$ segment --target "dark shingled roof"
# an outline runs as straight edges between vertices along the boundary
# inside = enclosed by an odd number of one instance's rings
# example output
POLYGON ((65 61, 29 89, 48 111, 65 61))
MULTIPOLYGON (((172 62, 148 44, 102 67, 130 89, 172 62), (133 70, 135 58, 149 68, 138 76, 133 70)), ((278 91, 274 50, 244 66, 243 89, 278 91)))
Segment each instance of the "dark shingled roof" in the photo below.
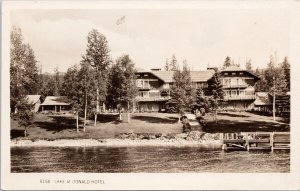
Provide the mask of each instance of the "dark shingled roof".
MULTIPOLYGON (((213 76, 214 72, 215 71, 209 70, 205 71, 191 71, 191 78, 193 82, 205 82, 211 78, 213 76)), ((173 77, 174 71, 151 71, 148 73, 151 73, 166 83, 170 83, 173 82, 173 77)))

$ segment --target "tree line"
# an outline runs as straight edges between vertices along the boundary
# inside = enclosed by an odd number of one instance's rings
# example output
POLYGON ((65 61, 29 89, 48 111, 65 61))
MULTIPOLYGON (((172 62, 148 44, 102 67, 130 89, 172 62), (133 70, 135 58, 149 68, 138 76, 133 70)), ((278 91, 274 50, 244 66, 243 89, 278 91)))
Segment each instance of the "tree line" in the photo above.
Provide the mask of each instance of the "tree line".
POLYGON ((83 129, 85 132, 86 120, 94 116, 96 125, 97 119, 97 115, 101 110, 105 110, 106 105, 111 108, 116 108, 120 109, 126 107, 128 111, 134 108, 134 98, 137 94, 135 70, 134 64, 128 55, 122 55, 114 61, 111 59, 109 46, 105 36, 95 29, 93 29, 88 33, 87 40, 87 46, 86 51, 79 62, 67 70, 66 74, 61 75, 56 66, 53 74, 43 74, 39 73, 38 64, 33 51, 29 44, 24 44, 20 28, 13 27, 11 34, 11 52, 10 69, 11 79, 10 81, 11 95, 10 101, 12 117, 18 120, 20 126, 24 127, 26 136, 26 128, 32 124, 34 115, 32 111, 32 106, 28 102, 26 95, 40 94, 43 100, 47 96, 64 96, 67 102, 71 103, 72 110, 76 113, 76 117, 77 131, 79 131, 79 117, 84 117, 83 129))

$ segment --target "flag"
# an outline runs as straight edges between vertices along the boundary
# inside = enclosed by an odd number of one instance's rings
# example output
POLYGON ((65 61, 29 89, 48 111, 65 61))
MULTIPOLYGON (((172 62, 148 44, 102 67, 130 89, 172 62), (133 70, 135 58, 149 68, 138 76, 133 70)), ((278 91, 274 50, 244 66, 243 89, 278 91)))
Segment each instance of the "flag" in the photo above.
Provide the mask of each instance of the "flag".
POLYGON ((124 16, 120 18, 116 21, 116 24, 119 25, 123 23, 125 23, 125 16, 124 16))

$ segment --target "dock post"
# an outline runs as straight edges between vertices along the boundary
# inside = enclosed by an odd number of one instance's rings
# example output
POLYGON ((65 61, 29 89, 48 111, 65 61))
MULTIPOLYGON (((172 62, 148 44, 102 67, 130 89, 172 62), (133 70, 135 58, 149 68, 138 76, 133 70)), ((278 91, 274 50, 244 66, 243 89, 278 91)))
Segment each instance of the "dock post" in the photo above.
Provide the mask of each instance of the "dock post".
POLYGON ((273 153, 274 147, 274 132, 271 132, 270 135, 270 144, 271 150, 273 153))

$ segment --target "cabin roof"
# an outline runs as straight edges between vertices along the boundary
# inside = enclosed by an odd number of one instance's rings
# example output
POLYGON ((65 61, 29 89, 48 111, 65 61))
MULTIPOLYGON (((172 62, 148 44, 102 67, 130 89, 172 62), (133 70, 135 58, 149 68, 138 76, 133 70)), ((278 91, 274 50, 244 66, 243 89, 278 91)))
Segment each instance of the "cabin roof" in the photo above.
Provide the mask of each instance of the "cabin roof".
POLYGON ((254 102, 254 105, 259 106, 263 106, 272 105, 271 96, 268 92, 256 92, 256 98, 254 102))
POLYGON ((28 103, 33 104, 37 103, 40 99, 41 95, 27 95, 26 98, 28 99, 28 103))
POLYGON ((47 96, 44 101, 41 105, 69 105, 71 104, 66 102, 67 98, 66 96, 47 96))

